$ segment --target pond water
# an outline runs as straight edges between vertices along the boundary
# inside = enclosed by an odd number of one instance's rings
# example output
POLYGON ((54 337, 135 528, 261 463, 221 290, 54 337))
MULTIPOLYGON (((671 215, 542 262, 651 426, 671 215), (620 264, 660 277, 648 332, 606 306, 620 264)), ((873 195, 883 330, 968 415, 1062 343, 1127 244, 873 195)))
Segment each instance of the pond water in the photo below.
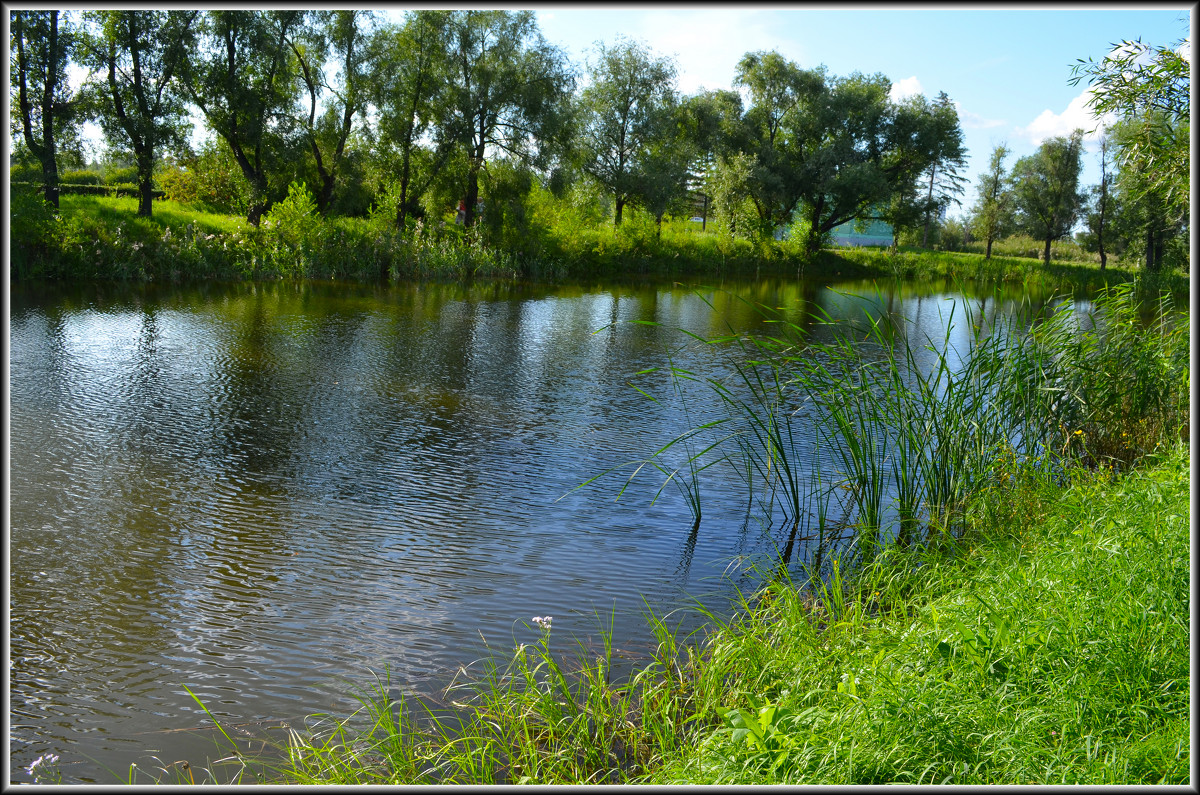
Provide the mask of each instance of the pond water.
POLYGON ((537 637, 529 619, 551 614, 555 647, 566 653, 611 622, 615 646, 631 659, 651 648, 647 610, 688 631, 701 625, 691 599, 722 611, 733 588, 750 585, 750 566, 775 555, 783 534, 770 518, 748 513, 744 483, 729 469, 706 470, 703 522, 695 535, 686 500, 657 473, 643 470, 617 500, 630 468, 576 488, 610 468, 644 458, 719 405, 709 389, 691 389, 682 402, 663 373, 638 373, 671 365, 707 375, 715 365, 706 347, 686 335, 768 330, 754 304, 779 307, 793 319, 816 307, 836 319, 859 318, 880 304, 909 318, 914 331, 941 340, 952 308, 965 336, 969 318, 1009 313, 1018 295, 963 296, 940 285, 819 284, 770 278, 751 283, 536 286, 253 284, 176 288, 13 286, 10 317, 10 759, 14 781, 30 780, 24 769, 41 754, 58 753, 64 782, 128 781, 130 762, 147 769, 188 759, 195 769, 221 754, 190 689, 225 726, 246 734, 319 712, 346 715, 356 707, 351 688, 387 669, 395 690, 434 698, 460 665, 537 637))

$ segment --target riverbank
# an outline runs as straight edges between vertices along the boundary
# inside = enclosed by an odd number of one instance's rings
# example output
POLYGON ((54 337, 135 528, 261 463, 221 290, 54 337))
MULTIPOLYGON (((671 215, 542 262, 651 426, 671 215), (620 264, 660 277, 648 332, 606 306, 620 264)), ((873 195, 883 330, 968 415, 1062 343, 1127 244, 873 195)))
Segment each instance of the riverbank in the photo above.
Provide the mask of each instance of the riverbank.
POLYGON ((460 710, 454 722, 388 699, 386 681, 364 699, 363 712, 342 722, 316 721, 317 730, 292 732, 284 763, 240 758, 241 776, 276 783, 422 783, 999 784, 1185 784, 1189 779, 1190 453, 1182 446, 1119 476, 1107 469, 1071 471, 1064 483, 1028 471, 996 485, 976 503, 961 543, 905 552, 892 548, 860 572, 809 591, 778 579, 745 600, 733 621, 717 621, 706 638, 676 638, 660 623, 658 654, 623 684, 609 683, 612 655, 567 657, 550 652, 551 622, 539 620, 541 642, 518 647, 510 662, 469 669, 446 696, 460 710))
POLYGON ((80 280, 162 282, 309 279, 357 281, 496 278, 552 281, 581 278, 639 275, 690 276, 800 275, 816 279, 875 278, 948 278, 995 284, 1036 284, 1064 292, 1136 281, 1155 293, 1165 289, 1180 297, 1187 295, 1189 277, 1173 272, 1151 274, 1113 266, 1102 272, 1095 263, 1054 261, 1048 267, 1036 259, 920 250, 894 253, 877 249, 828 249, 806 258, 788 241, 749 241, 699 231, 689 222, 666 223, 662 229, 634 219, 619 228, 580 228, 533 217, 522 230, 467 230, 451 225, 414 223, 404 233, 396 232, 393 217, 320 219, 309 195, 298 191, 277 205, 258 228, 243 219, 210 213, 169 201, 156 201, 153 218, 136 217, 136 199, 64 194, 57 217, 32 196, 13 191, 11 275, 18 280, 80 280))

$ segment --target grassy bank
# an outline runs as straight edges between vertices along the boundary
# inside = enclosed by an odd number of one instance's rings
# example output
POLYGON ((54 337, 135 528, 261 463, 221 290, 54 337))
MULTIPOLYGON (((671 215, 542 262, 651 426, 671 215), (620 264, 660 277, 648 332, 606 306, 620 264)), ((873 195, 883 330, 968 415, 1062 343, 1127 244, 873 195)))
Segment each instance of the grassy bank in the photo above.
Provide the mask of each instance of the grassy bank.
POLYGON ((570 210, 548 204, 519 219, 467 231, 438 219, 413 223, 401 233, 385 209, 368 218, 320 218, 307 191, 295 191, 276 206, 258 228, 243 219, 210 213, 169 201, 157 201, 150 219, 136 217, 136 199, 64 194, 57 215, 35 196, 14 188, 12 196, 12 274, 20 279, 177 281, 303 278, 370 281, 401 278, 464 279, 482 277, 550 280, 631 275, 698 276, 797 274, 819 279, 890 277, 913 278, 944 277, 996 283, 1040 282, 1057 290, 1099 286, 1139 279, 1182 296, 1189 289, 1187 276, 1167 273, 1150 279, 1139 271, 1111 268, 1102 273, 1094 263, 1053 262, 1049 269, 1034 259, 925 251, 892 253, 871 249, 826 250, 808 259, 789 241, 752 241, 699 231, 699 224, 677 219, 661 226, 635 214, 615 231, 609 224, 574 218, 570 210))

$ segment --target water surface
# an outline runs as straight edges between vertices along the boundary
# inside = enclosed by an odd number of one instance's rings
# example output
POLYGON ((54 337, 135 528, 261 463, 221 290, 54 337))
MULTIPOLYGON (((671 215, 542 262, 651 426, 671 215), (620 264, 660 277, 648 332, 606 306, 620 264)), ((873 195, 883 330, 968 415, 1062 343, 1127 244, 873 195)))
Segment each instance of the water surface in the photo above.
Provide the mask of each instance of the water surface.
MULTIPOLYGON (((643 472, 616 501, 629 468, 577 491, 596 474, 645 457, 720 405, 702 386, 675 395, 662 367, 719 375, 708 349, 677 329, 704 336, 768 330, 754 304, 779 307, 793 320, 818 307, 838 319, 860 320, 881 305, 910 319, 913 332, 941 339, 952 310, 963 320, 950 335, 963 342, 972 319, 1011 311, 1015 295, 960 296, 940 286, 814 285, 792 279, 750 283, 529 286, 254 284, 192 288, 13 288, 10 321, 11 762, 15 781, 41 753, 58 753, 65 782, 126 781, 131 761, 148 768, 188 758, 196 768, 219 755, 191 689, 224 725, 252 732, 322 710, 344 715, 355 707, 348 688, 387 668, 399 691, 434 696, 460 665, 534 637, 530 617, 553 615, 555 645, 565 651, 612 620, 616 645, 633 656, 649 647, 644 612, 669 613, 698 598, 717 608, 753 562, 773 556, 782 536, 769 517, 747 512, 745 489, 732 470, 706 470, 703 524, 693 536, 690 508, 657 474, 643 472)), ((690 629, 700 625, 696 613, 680 609, 669 621, 690 629)))

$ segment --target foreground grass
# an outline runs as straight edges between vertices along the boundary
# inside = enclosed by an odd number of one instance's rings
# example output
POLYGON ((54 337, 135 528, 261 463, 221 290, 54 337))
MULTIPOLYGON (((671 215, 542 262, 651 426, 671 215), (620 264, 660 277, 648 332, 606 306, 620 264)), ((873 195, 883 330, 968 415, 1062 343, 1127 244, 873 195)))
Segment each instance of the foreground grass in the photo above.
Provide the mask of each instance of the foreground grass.
POLYGON ((960 541, 903 551, 891 548, 847 580, 837 574, 811 591, 779 577, 744 601, 733 621, 718 621, 704 640, 675 637, 657 622, 658 652, 623 683, 611 683, 611 651, 565 658, 550 652, 551 627, 544 625, 541 640, 468 672, 448 690, 454 718, 389 699, 386 680, 363 696, 363 710, 347 720, 322 718, 289 733, 274 762, 237 756, 239 779, 281 783, 587 783, 838 784, 1187 783, 1189 774, 1189 452, 1182 447, 1118 476, 1108 469, 1072 471, 1066 483, 1014 470, 973 505, 968 533, 960 541))
POLYGON ((936 554, 917 566, 896 550, 884 555, 841 592, 814 601, 784 583, 772 586, 736 621, 721 627, 708 646, 708 664, 723 669, 727 691, 708 707, 725 721, 642 779, 653 782, 862 784, 867 783, 1187 783, 1189 774, 1189 455, 1181 450, 1165 460, 1115 481, 1102 471, 1077 474, 1067 489, 1037 479, 991 492, 981 501, 974 516, 975 542, 953 555, 936 554))

